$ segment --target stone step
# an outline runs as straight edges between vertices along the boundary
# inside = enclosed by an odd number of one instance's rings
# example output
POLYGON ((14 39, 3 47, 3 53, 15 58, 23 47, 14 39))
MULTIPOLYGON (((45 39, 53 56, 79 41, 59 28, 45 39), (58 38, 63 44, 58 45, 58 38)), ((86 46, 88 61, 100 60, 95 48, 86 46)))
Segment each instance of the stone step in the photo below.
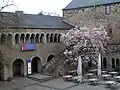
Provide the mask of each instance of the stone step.
POLYGON ((28 78, 35 81, 42 82, 49 81, 55 79, 57 78, 52 76, 46 78, 40 79, 35 77, 29 76, 26 77, 28 78))

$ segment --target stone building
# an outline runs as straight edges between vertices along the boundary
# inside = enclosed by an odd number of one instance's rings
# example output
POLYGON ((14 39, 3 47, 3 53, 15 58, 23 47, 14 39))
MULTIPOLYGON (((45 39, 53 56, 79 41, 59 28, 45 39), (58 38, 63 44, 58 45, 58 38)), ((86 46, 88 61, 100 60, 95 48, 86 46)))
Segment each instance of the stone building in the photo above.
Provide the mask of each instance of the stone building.
POLYGON ((73 28, 73 26, 65 22, 64 22, 62 17, 60 17, 45 15, 38 14, 38 15, 29 14, 25 14, 21 11, 16 11, 15 13, 7 12, 1 12, 0 15, 4 17, 0 17, 0 19, 2 22, 0 25, 1 28, 0 41, 0 80, 6 80, 10 77, 23 76, 29 75, 27 74, 37 73, 41 72, 41 68, 44 63, 49 62, 52 58, 57 56, 64 48, 64 46, 61 42, 60 38, 62 33, 66 32, 68 29, 73 28))
POLYGON ((89 28, 94 27, 104 26, 106 29, 110 38, 108 45, 109 52, 105 55, 104 53, 102 56, 102 67, 108 69, 110 68, 113 69, 118 66, 120 65, 120 51, 119 53, 120 47, 120 15, 120 0, 72 0, 63 10, 63 17, 65 21, 75 26, 80 26, 78 27, 84 26, 88 26, 89 28))

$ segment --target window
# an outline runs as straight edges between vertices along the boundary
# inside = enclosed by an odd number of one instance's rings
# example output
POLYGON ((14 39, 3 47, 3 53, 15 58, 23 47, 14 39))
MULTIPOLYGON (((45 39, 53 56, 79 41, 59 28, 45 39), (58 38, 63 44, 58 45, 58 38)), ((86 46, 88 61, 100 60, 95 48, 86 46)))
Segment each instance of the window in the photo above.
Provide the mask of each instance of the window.
POLYGON ((116 59, 112 58, 112 68, 115 68, 115 60, 116 59))
POLYGON ((107 60, 104 56, 103 61, 103 67, 106 68, 107 68, 107 60))
POLYGON ((112 33, 112 28, 109 28, 108 31, 108 32, 109 37, 112 33))
POLYGON ((110 5, 107 5, 105 10, 107 11, 105 11, 108 16, 110 13, 110 5))
POLYGON ((82 9, 82 12, 84 12, 84 9, 82 9))

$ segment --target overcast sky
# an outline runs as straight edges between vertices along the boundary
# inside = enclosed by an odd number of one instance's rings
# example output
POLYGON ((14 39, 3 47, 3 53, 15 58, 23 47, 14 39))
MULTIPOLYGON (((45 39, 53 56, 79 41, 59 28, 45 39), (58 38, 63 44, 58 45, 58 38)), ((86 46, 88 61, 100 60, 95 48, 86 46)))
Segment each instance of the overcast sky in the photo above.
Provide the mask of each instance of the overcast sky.
POLYGON ((23 13, 36 14, 37 14, 42 11, 49 12, 55 12, 61 15, 62 15, 62 10, 60 9, 62 9, 72 1, 73 0, 14 0, 14 2, 16 6, 17 7, 12 7, 14 6, 5 9, 4 11, 15 12, 16 10, 20 10, 25 12, 23 13))

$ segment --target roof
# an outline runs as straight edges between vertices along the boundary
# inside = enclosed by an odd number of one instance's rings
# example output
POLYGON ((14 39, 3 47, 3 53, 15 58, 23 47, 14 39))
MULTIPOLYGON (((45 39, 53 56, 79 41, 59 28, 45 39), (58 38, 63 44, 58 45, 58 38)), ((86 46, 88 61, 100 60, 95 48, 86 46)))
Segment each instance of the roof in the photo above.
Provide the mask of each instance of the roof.
POLYGON ((72 0, 63 10, 73 9, 82 8, 88 7, 96 5, 102 5, 107 4, 111 4, 120 2, 120 0, 72 0))
POLYGON ((69 29, 73 28, 73 26, 63 21, 63 18, 61 17, 56 16, 44 15, 38 14, 40 15, 30 14, 25 14, 18 11, 17 15, 16 13, 5 12, 1 12, 0 16, 1 14, 2 15, 5 17, 1 19, 1 16, 0 19, 5 25, 6 25, 10 27, 14 27, 15 29, 15 27, 24 28, 37 28, 46 29, 44 28, 49 29, 69 29))

